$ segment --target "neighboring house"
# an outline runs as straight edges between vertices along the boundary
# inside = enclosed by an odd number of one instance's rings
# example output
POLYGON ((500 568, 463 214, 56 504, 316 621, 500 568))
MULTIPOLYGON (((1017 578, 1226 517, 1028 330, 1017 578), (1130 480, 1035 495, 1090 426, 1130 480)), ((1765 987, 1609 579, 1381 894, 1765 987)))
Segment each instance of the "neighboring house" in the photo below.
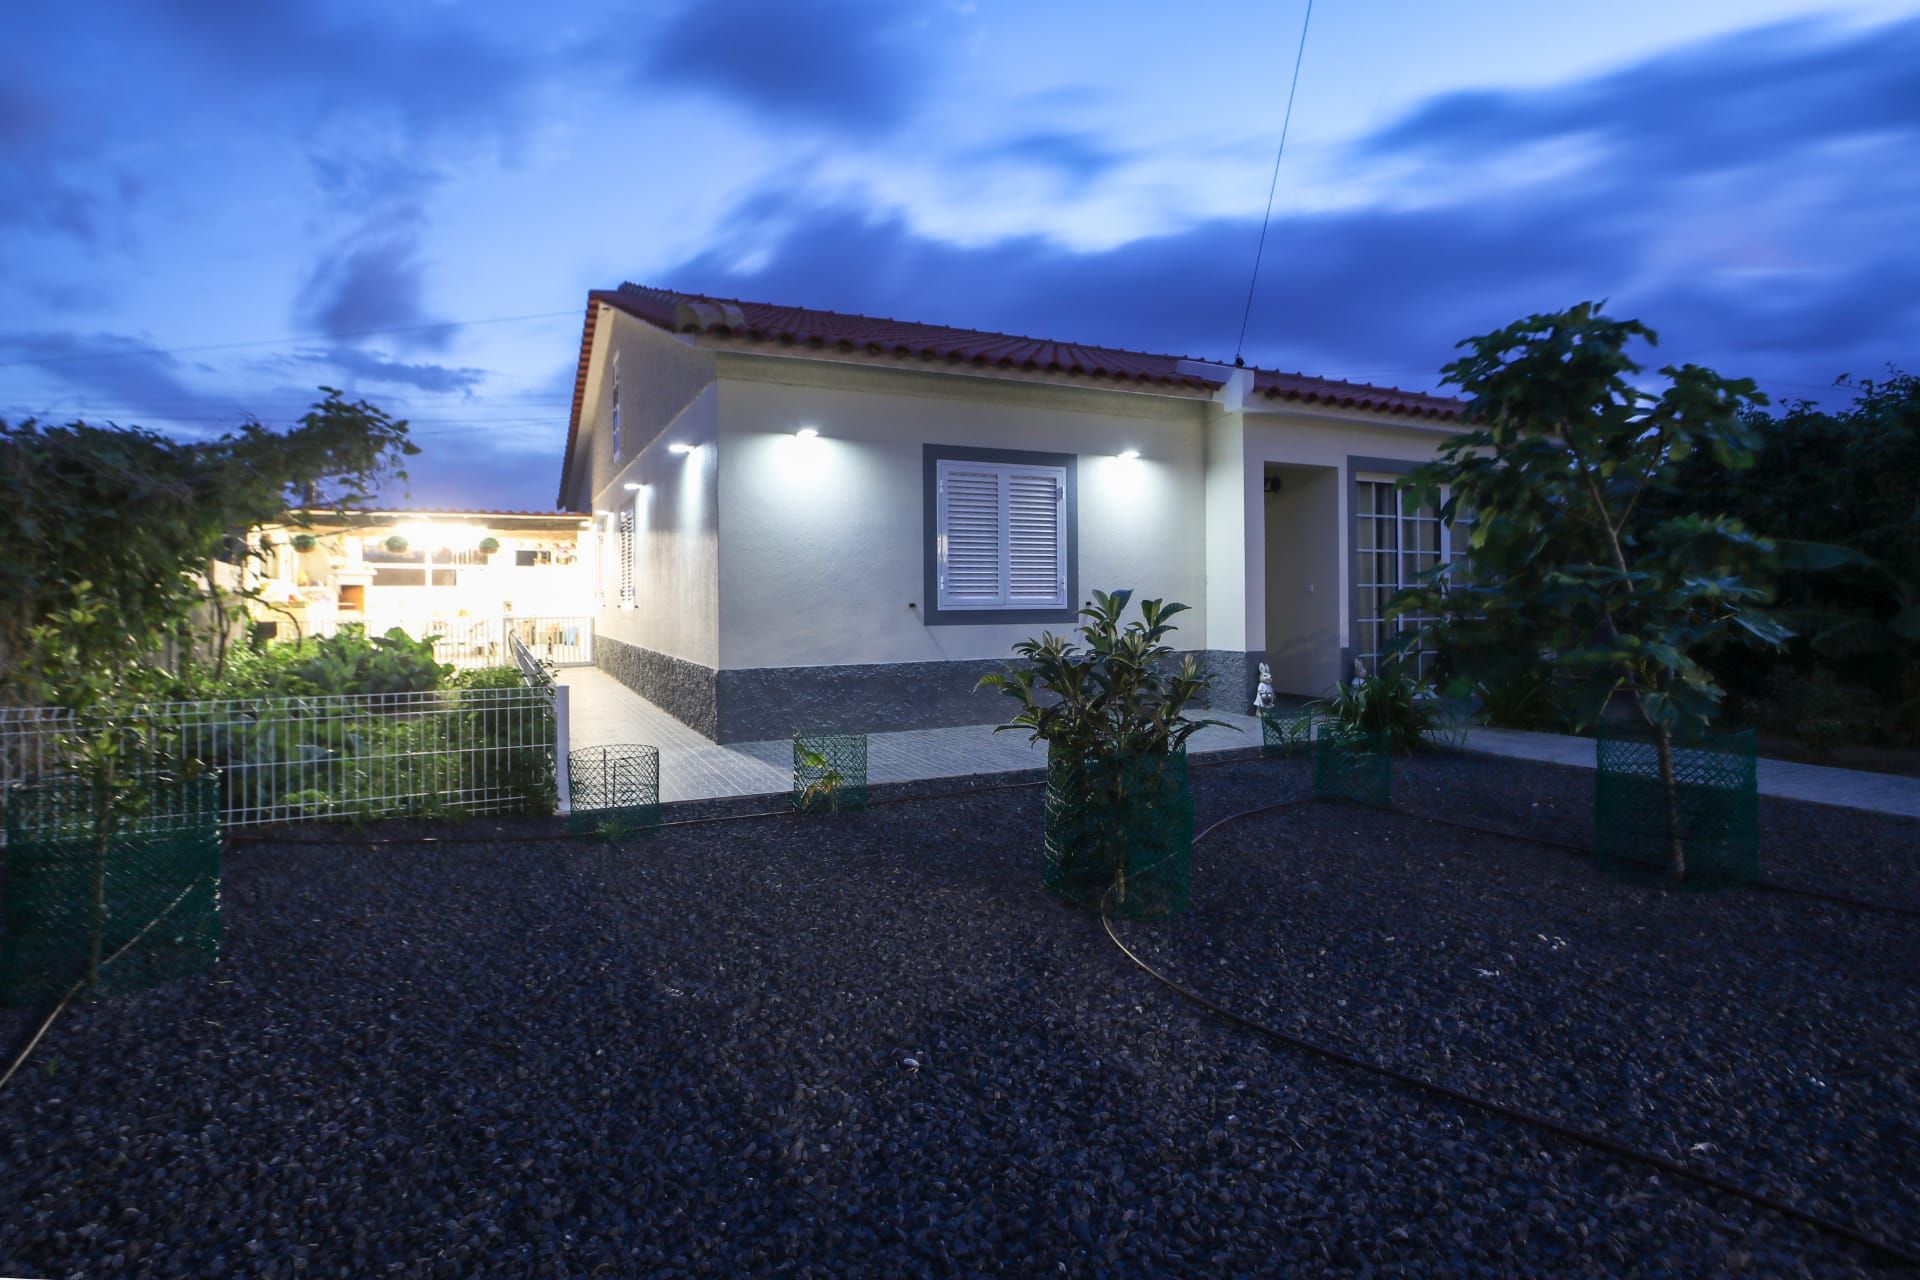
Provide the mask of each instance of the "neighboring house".
POLYGON ((579 551, 584 522, 580 514, 482 511, 382 510, 341 514, 315 510, 255 531, 268 545, 267 555, 251 564, 254 620, 273 640, 336 632, 342 624, 360 624, 376 635, 396 626, 416 637, 435 636, 442 660, 473 666, 508 661, 504 636, 510 623, 544 655, 561 660, 590 661, 593 578, 579 551))
POLYGON ((1004 699, 974 683, 1007 660, 1017 639, 1069 627, 1093 589, 1126 588, 1191 604, 1177 637, 1215 676, 1215 706, 1245 710, 1262 660, 1282 692, 1319 695, 1391 640, 1384 602, 1416 572, 1450 558, 1447 533, 1431 512, 1404 510, 1392 482, 1458 429, 1456 400, 1176 357, 668 292, 629 284, 589 294, 559 505, 593 513, 599 665, 655 703, 722 742, 777 737, 808 726, 869 730, 994 721, 1009 711, 1004 699))

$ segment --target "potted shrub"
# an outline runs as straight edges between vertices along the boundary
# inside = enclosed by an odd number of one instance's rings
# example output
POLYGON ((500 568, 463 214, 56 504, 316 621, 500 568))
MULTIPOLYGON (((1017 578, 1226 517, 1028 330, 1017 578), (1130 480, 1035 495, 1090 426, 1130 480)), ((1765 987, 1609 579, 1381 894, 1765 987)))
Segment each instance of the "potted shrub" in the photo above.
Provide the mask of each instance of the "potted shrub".
POLYGON ((290 540, 291 545, 295 551, 303 553, 314 551, 317 546, 317 540, 314 535, 307 533, 300 533, 292 536, 290 540))
POLYGON ((482 537, 478 544, 478 550, 482 553, 489 556, 499 551, 501 545, 498 539, 492 536, 482 537))
POLYGON ((1176 628, 1168 621, 1188 606, 1156 600, 1141 601, 1139 618, 1121 625, 1132 591, 1095 592, 1076 640, 1047 633, 1014 646, 1024 664, 983 677, 979 685, 997 687, 1022 708, 1003 729, 1025 729, 1048 746, 1044 883, 1049 889, 1089 909, 1131 917, 1178 915, 1187 906, 1193 817, 1184 746, 1195 731, 1221 721, 1189 719, 1185 710, 1209 685, 1191 654, 1178 662, 1164 639, 1176 628))
POLYGON ((404 536, 395 534, 388 537, 383 544, 387 551, 394 554, 403 554, 407 552, 410 544, 404 536))

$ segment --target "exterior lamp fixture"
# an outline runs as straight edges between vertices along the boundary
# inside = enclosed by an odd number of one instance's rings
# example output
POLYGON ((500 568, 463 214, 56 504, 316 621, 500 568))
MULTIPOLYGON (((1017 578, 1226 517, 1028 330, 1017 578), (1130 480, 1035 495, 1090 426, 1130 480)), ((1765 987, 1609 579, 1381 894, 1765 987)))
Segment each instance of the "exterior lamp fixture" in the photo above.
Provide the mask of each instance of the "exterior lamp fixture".
POLYGON ((693 452, 697 446, 683 442, 673 442, 668 447, 670 453, 684 455, 693 452))
POLYGON ((632 492, 636 492, 643 488, 642 484, 638 482, 626 482, 623 487, 627 491, 632 492))
POLYGON ((819 434, 818 429, 811 426, 803 426, 794 433, 797 438, 807 440, 816 438, 819 434))
POLYGON ((1122 460, 1137 460, 1140 456, 1140 451, 1136 448, 1129 448, 1120 452, 1117 457, 1122 460))

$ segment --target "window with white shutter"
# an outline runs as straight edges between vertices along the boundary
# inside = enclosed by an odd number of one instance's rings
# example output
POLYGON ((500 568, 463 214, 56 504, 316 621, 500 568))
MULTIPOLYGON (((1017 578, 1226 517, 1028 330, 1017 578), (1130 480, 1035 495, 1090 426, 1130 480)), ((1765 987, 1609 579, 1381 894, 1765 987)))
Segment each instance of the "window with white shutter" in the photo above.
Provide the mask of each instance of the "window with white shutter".
POLYGON ((633 608, 636 602, 634 569, 635 513, 629 506, 619 512, 616 532, 618 565, 619 605, 623 608, 633 608))
POLYGON ((1030 615, 1060 610, 1071 616, 1071 460, 1055 456, 952 450, 962 456, 938 456, 929 448, 932 512, 931 590, 937 622, 941 613, 1030 615))

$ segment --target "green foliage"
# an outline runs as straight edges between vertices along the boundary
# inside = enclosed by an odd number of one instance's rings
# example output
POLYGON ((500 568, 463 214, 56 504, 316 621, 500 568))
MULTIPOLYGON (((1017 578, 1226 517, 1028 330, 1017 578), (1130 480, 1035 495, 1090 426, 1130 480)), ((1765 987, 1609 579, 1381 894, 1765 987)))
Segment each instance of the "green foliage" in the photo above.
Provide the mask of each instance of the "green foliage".
POLYGON ((1572 716, 1567 695, 1550 662, 1536 655, 1522 654, 1516 662, 1490 663, 1480 669, 1480 676, 1465 683, 1462 691, 1473 699, 1483 723, 1497 727, 1546 732, 1564 732, 1569 728, 1572 716))
POLYGON ((408 539, 401 535, 395 534, 388 536, 383 545, 387 551, 394 554, 403 554, 407 552, 410 545, 408 539))
POLYGON ((1774 672, 1767 697, 1754 703, 1751 716, 1758 727, 1797 740, 1816 761, 1827 758, 1836 746, 1871 736, 1877 726, 1872 696, 1842 685, 1832 672, 1821 666, 1804 673, 1783 666, 1774 672))
POLYGON ((1400 663, 1389 663, 1385 669, 1353 680, 1332 690, 1328 696, 1311 704, 1310 712, 1340 729, 1371 740, 1377 737, 1393 753, 1412 754, 1425 738, 1436 732, 1441 724, 1436 702, 1400 663))
POLYGON ((292 536, 290 543, 295 551, 303 553, 314 551, 318 545, 318 540, 314 535, 306 533, 300 533, 292 536))
MULTIPOLYGON (((1647 392, 1628 346, 1655 336, 1639 322, 1615 320, 1584 303, 1564 313, 1536 316, 1460 344, 1468 353, 1445 368, 1445 378, 1471 396, 1470 430, 1450 440, 1406 482, 1420 497, 1437 501, 1444 485, 1443 520, 1471 511, 1470 575, 1437 574, 1395 607, 1442 617, 1439 640, 1484 628, 1505 642, 1520 627, 1533 652, 1554 654, 1554 670, 1580 693, 1575 711, 1582 723, 1594 723, 1613 694, 1624 691, 1654 733, 1671 801, 1670 747, 1675 734, 1696 735, 1715 718, 1725 692, 1699 657, 1709 647, 1738 643, 1777 647, 1791 633, 1765 610, 1778 560, 1774 545, 1731 516, 1702 513, 1671 502, 1690 464, 1737 472, 1753 465, 1752 410, 1765 402, 1750 380, 1728 380, 1695 365, 1665 366, 1665 389, 1647 392)), ((1686 867, 1677 823, 1669 823, 1670 859, 1677 876, 1686 867)))
POLYGON ((491 555, 499 551, 501 545, 498 539, 492 536, 482 537, 478 544, 478 549, 482 554, 491 555))
POLYGON ((837 812, 844 775, 834 764, 824 747, 810 747, 797 740, 794 749, 795 761, 804 783, 796 802, 796 808, 802 812, 837 812))
POLYGON ((1733 686, 1758 699, 1786 668, 1807 673, 1820 666, 1843 667, 1849 679, 1868 687, 1887 710, 1874 727, 1853 729, 1901 744, 1920 744, 1920 377, 1891 370, 1883 380, 1841 378, 1836 385, 1854 392, 1850 406, 1830 412, 1805 401, 1790 403, 1778 414, 1750 413, 1747 423, 1757 441, 1755 467, 1736 478, 1693 463, 1686 470, 1679 502, 1695 509, 1724 511, 1780 539, 1783 566, 1776 612, 1802 636, 1778 657, 1739 650, 1709 655, 1708 662, 1733 686))
POLYGON ((1221 721, 1188 719, 1185 709, 1209 686, 1191 653, 1175 665, 1173 649, 1163 642, 1177 628, 1169 621, 1189 606, 1143 599, 1139 618, 1121 625, 1133 592, 1122 589, 1111 594, 1095 591, 1093 604, 1079 612, 1088 621, 1079 628, 1082 643, 1048 632, 1014 646, 1026 665, 983 677, 977 687, 997 687, 1022 708, 1002 729, 1030 729, 1032 739, 1085 758, 1109 759, 1166 753, 1181 748, 1197 730, 1221 721))
POLYGON ((218 586, 213 561, 222 554, 245 556, 243 538, 252 527, 281 518, 289 507, 341 509, 363 505, 387 482, 406 478, 400 461, 418 450, 406 440, 407 426, 363 402, 348 402, 334 389, 322 387, 325 397, 288 432, 274 432, 255 422, 211 441, 183 443, 143 429, 73 423, 63 426, 0 422, 0 601, 0 701, 74 703, 71 695, 48 692, 80 683, 83 667, 114 673, 131 660, 147 664, 202 649, 220 666, 237 595, 218 586), (64 636, 64 671, 37 652, 56 632, 64 636))
MULTIPOLYGON (((444 687, 452 668, 435 661, 432 640, 412 638, 396 627, 382 636, 368 637, 363 627, 347 624, 334 636, 307 638, 296 643, 270 644, 233 656, 221 677, 207 681, 200 696, 217 697, 264 696, 311 696, 424 692, 444 687)), ((465 687, 514 687, 520 682, 517 670, 505 668, 511 684, 465 687)))

